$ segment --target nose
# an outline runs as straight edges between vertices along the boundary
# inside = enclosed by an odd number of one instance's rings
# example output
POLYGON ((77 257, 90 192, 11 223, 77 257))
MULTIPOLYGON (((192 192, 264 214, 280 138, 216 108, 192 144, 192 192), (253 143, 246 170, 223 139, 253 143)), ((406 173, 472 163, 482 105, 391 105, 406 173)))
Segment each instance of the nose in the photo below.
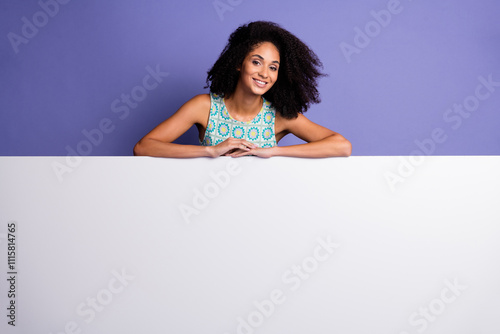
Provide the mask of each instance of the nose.
POLYGON ((268 76, 268 69, 266 67, 262 67, 260 71, 259 72, 259 76, 263 78, 267 78, 268 76))

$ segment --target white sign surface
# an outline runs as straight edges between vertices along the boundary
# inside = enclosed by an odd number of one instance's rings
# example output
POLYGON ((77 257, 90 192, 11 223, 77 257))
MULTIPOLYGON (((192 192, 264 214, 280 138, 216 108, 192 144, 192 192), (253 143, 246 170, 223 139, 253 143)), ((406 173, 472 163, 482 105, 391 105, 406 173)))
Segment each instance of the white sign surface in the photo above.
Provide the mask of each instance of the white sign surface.
POLYGON ((500 280, 500 157, 425 157, 418 161, 409 157, 357 157, 333 159, 254 158, 183 159, 86 157, 74 162, 64 157, 0 157, 0 263, 3 276, 0 295, 2 313, 1 333, 160 333, 269 334, 338 333, 403 334, 426 333, 500 333, 500 280))

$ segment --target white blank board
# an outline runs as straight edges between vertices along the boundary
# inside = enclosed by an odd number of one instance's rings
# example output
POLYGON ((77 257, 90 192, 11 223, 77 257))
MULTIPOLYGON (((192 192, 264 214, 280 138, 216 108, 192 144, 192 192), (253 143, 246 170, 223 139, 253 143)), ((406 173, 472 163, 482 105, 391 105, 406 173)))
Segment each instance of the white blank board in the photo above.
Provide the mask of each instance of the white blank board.
POLYGON ((412 334, 417 333, 500 334, 500 206, 500 157, 466 157, 360 157, 320 159, 268 158, 167 159, 142 157, 88 157, 71 160, 65 157, 0 157, 0 262, 3 276, 1 288, 1 333, 204 333, 224 334, 329 333, 412 334), (15 224, 15 297, 9 297, 8 264, 9 224, 15 224), (15 326, 9 325, 9 306, 15 301, 15 326))

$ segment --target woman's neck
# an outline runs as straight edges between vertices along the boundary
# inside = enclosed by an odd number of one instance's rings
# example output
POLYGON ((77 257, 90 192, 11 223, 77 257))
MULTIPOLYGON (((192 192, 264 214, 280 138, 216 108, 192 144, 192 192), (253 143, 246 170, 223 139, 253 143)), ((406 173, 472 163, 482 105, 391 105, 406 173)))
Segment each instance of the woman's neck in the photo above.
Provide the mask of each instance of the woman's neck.
POLYGON ((261 96, 252 94, 246 94, 240 90, 236 89, 234 93, 229 97, 225 101, 226 106, 231 116, 237 120, 246 121, 252 120, 261 110, 263 101, 261 96))

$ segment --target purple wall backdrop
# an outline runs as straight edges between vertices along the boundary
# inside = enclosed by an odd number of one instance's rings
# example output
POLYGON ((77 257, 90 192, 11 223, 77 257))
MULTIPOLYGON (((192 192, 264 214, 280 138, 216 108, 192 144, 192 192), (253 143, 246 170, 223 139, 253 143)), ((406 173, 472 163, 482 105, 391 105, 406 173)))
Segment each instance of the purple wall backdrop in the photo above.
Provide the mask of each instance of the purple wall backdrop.
MULTIPOLYGON (((206 72, 217 58, 231 32, 241 24, 260 19, 275 21, 301 38, 317 53, 329 75, 320 82, 322 104, 314 105, 306 115, 313 120, 345 135, 354 145, 353 155, 500 155, 500 45, 500 3, 496 0, 400 0, 326 1, 312 0, 266 1, 232 0, 180 1, 148 0, 141 1, 109 0, 103 1, 35 0, 29 1, 3 1, 0 5, 0 108, 0 155, 131 155, 133 146, 140 138, 194 95, 208 92, 204 89, 206 72)), ((197 143, 196 130, 192 129, 177 141, 181 143, 197 143)), ((301 142, 289 136, 283 140, 283 145, 301 142)))

